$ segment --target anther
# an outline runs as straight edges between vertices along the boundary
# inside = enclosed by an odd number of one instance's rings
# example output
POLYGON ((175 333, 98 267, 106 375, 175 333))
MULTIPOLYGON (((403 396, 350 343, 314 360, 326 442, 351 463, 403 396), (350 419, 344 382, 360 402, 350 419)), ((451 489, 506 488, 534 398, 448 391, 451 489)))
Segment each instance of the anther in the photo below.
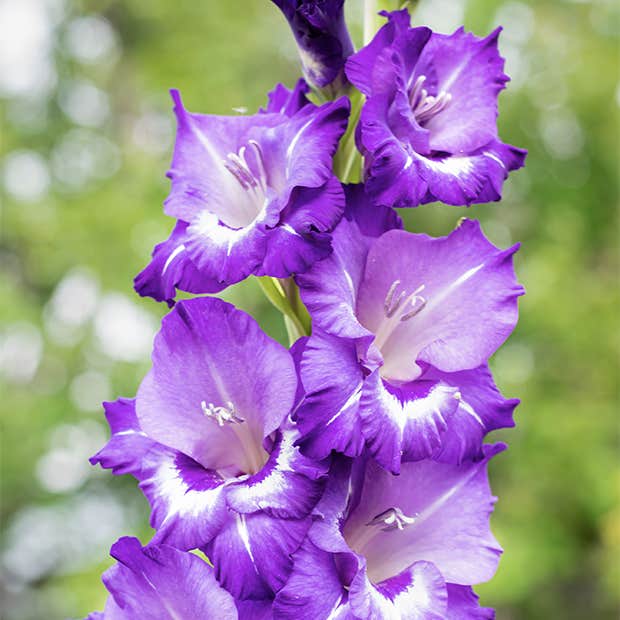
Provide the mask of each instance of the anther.
POLYGON ((401 531, 406 527, 414 523, 417 515, 412 517, 405 515, 399 507, 391 507, 372 518, 366 525, 371 526, 383 525, 381 528, 382 531, 392 531, 396 529, 401 531))
POLYGON ((397 288, 401 281, 397 279, 392 284, 389 289, 384 301, 384 312, 387 317, 391 318, 401 305, 402 301, 406 294, 404 291, 401 291, 394 304, 394 295, 397 288))
POLYGON ((452 99, 452 95, 446 91, 441 91, 435 96, 429 95, 427 89, 423 88, 423 85, 426 80, 426 76, 420 75, 416 80, 410 92, 409 100, 412 111, 417 121, 421 125, 428 121, 434 116, 446 108, 452 99))
POLYGON ((244 418, 240 417, 236 412, 234 404, 230 401, 226 402, 226 406, 216 406, 212 403, 206 403, 206 401, 201 401, 201 406, 203 414, 208 417, 215 420, 220 427, 223 427, 225 423, 234 424, 239 424, 245 422, 244 418))
POLYGON ((249 140, 247 145, 251 148, 259 174, 255 174, 250 167, 246 154, 248 150, 246 146, 242 146, 237 153, 228 153, 224 162, 224 166, 233 174, 245 190, 255 190, 259 187, 266 192, 266 187, 267 177, 262 149, 257 141, 253 140, 249 140))
POLYGON ((424 309, 427 303, 426 299, 421 296, 416 295, 412 298, 411 302, 414 308, 399 318, 401 322, 407 321, 415 316, 424 309))

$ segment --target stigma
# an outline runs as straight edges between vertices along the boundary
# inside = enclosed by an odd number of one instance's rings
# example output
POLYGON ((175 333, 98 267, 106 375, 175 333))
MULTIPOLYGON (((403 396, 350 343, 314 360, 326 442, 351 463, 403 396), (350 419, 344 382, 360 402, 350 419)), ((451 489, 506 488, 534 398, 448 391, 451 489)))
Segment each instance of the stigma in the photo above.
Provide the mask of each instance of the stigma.
POLYGON ((423 88, 427 76, 421 75, 416 80, 409 94, 409 100, 412 111, 418 123, 423 125, 436 115, 446 108, 452 100, 452 95, 445 91, 441 91, 435 96, 429 95, 427 89, 423 88))
POLYGON ((381 531, 390 531, 397 530, 401 531, 406 527, 411 525, 415 522, 416 518, 415 516, 411 517, 405 515, 399 507, 391 507, 386 510, 373 517, 374 518, 365 525, 370 526, 382 526, 381 531))
POLYGON ((217 422, 218 426, 222 427, 226 424, 240 424, 244 422, 244 418, 240 417, 236 412, 234 404, 230 401, 227 402, 225 406, 216 406, 212 403, 206 403, 206 401, 202 401, 201 404, 202 411, 205 416, 214 420, 217 422))

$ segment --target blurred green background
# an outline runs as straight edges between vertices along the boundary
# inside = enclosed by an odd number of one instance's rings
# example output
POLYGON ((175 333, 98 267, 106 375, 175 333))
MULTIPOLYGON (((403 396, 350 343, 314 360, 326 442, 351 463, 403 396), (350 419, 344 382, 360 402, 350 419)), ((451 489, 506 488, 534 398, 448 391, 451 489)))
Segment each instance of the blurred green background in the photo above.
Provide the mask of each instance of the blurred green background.
MULTIPOLYGON (((2 451, 2 501, 1 600, 6 620, 79 617, 105 604, 100 574, 110 563, 106 552, 118 536, 131 533, 149 539, 146 503, 132 481, 89 467, 87 460, 108 438, 99 401, 133 394, 148 365, 152 335, 165 308, 132 293, 132 278, 146 263, 153 244, 166 237, 173 223, 161 213, 174 129, 168 88, 179 87, 189 110, 227 114, 242 106, 253 113, 277 80, 292 86, 298 74, 296 50, 284 19, 268 0, 196 2, 192 0, 0 0, 0 94, 2 105, 0 292, 0 379, 2 451)), ((521 398, 516 429, 496 436, 509 441, 511 449, 492 464, 492 484, 500 499, 491 524, 506 550, 495 580, 479 588, 483 604, 497 607, 499 620, 618 618, 620 526, 618 448, 618 175, 618 7, 611 1, 421 0, 414 20, 448 32, 461 23, 480 36, 502 23, 501 49, 513 80, 500 99, 500 133, 505 141, 530 149, 526 169, 510 176, 503 203, 471 207, 466 215, 480 219, 489 237, 500 246, 523 242, 515 264, 527 291, 517 331, 491 362, 505 396, 521 398)), ((270 334, 284 341, 282 324, 251 281, 228 290, 224 296, 255 315, 270 334)), ((408 229, 445 235, 465 213, 464 209, 431 205, 405 213, 408 229)), ((362 0, 346 0, 350 29, 360 44, 362 0)))

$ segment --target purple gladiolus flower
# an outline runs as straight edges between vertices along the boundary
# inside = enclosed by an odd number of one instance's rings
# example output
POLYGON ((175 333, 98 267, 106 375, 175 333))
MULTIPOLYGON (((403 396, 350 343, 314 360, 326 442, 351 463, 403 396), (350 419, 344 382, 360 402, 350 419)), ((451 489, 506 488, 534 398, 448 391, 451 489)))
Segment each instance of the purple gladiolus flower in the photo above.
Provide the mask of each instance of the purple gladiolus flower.
POLYGON ((342 79, 345 60, 353 53, 354 49, 344 20, 344 0, 272 0, 280 9, 288 21, 297 43, 304 75, 308 82, 320 88, 326 87, 338 79, 342 79))
POLYGON ((493 618, 492 611, 479 608, 471 586, 489 580, 496 569, 502 550, 489 529, 489 519, 495 499, 490 492, 486 471, 488 461, 505 446, 499 444, 485 447, 483 460, 454 465, 427 460, 404 464, 400 476, 393 476, 370 459, 360 458, 352 461, 342 458, 335 463, 324 495, 314 511, 315 520, 303 544, 294 557, 294 567, 286 586, 277 594, 274 606, 274 616, 283 620, 294 620, 302 613, 308 618, 384 618, 426 620, 493 618))
POLYGON ((110 594, 104 612, 91 614, 89 620, 189 620, 201 618, 219 618, 223 620, 237 620, 238 614, 233 597, 217 584, 213 569, 195 554, 182 552, 168 545, 152 545, 142 548, 138 539, 126 537, 116 541, 111 550, 111 555, 119 562, 103 574, 103 581, 110 594))
POLYGON ((352 457, 360 454, 365 444, 380 464, 398 474, 402 460, 411 461, 430 458, 456 463, 481 457, 482 439, 489 430, 513 425, 512 412, 518 401, 502 399, 485 363, 511 332, 517 320, 517 298, 524 291, 515 278, 511 259, 518 246, 500 251, 484 237, 477 222, 466 220, 449 236, 438 239, 397 229, 399 222, 389 209, 380 212, 368 203, 360 187, 348 187, 345 216, 333 234, 334 253, 298 278, 302 297, 313 317, 314 329, 302 355, 300 375, 307 396, 296 413, 303 453, 314 458, 325 458, 333 449, 352 457))
POLYGON ((136 278, 135 286, 139 294, 171 302, 176 288, 195 293, 216 292, 251 275, 282 277, 305 271, 312 263, 328 255, 331 250, 329 233, 341 216, 344 204, 342 187, 332 172, 332 158, 347 124, 349 104, 346 98, 317 107, 304 99, 305 86, 302 82, 289 94, 281 85, 272 93, 266 110, 252 116, 231 117, 193 114, 186 111, 177 92, 171 91, 179 124, 171 170, 172 190, 165 203, 165 212, 178 220, 169 239, 155 247, 151 263, 136 278))
POLYGON ((500 200, 503 183, 509 172, 523 167, 526 151, 500 142, 497 132, 497 97, 509 79, 503 72, 504 60, 499 54, 497 44, 500 28, 482 40, 460 28, 451 35, 436 34, 424 27, 410 28, 408 11, 384 13, 388 20, 368 46, 349 58, 346 65, 347 76, 367 97, 358 129, 360 148, 365 156, 367 190, 377 204, 399 207, 409 207, 437 200, 454 205, 463 205, 500 200))
POLYGON ((183 550, 202 548, 213 563, 220 583, 237 598, 268 599, 283 585, 290 569, 290 556, 303 538, 310 523, 308 515, 322 494, 326 468, 301 455, 293 445, 299 434, 287 419, 295 401, 298 384, 293 356, 283 347, 266 336, 251 317, 218 299, 205 297, 179 303, 165 319, 154 344, 153 367, 141 384, 135 401, 125 399, 105 405, 112 433, 110 441, 91 461, 120 474, 129 473, 137 478, 152 507, 151 524, 157 531, 153 543, 168 544, 183 550))

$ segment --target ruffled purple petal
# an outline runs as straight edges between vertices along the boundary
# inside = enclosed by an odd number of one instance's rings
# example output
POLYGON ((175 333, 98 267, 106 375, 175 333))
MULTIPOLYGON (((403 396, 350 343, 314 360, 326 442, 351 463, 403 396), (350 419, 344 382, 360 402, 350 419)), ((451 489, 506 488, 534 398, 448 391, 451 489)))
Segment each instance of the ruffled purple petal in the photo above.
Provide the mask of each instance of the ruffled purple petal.
POLYGON ((225 480, 216 472, 207 469, 186 455, 158 444, 146 455, 139 478, 140 486, 152 507, 150 523, 156 532, 152 542, 168 544, 183 550, 196 549, 209 541, 220 531, 227 517, 226 503, 223 495, 225 480))
POLYGON ((267 252, 269 230, 276 225, 282 208, 278 201, 265 202, 257 216, 246 225, 238 228, 229 226, 220 220, 217 215, 208 211, 202 211, 192 219, 186 231, 184 247, 188 257, 200 272, 204 280, 210 283, 210 289, 218 291, 231 284, 241 281, 258 270, 267 252))
POLYGON ((371 584, 363 570, 358 573, 351 584, 350 591, 351 606, 357 618, 392 618, 402 620, 445 620, 446 616, 447 596, 445 583, 441 574, 431 562, 416 562, 397 575, 375 585, 371 584))
POLYGON ((277 114, 260 114, 252 116, 217 116, 190 113, 184 107, 178 91, 171 91, 178 123, 177 135, 171 168, 168 174, 172 182, 171 192, 165 203, 165 210, 168 215, 190 223, 205 209, 214 214, 230 227, 238 228, 246 225, 256 207, 251 192, 246 191, 239 181, 226 165, 228 153, 236 154, 255 135, 286 122, 287 117, 277 114))
POLYGON ((269 457, 262 446, 263 439, 277 429, 291 410, 297 386, 297 379, 292 358, 286 349, 266 336, 250 316, 215 298, 197 298, 178 303, 170 314, 164 318, 161 330, 155 340, 152 369, 141 383, 136 400, 136 411, 141 426, 148 436, 189 456, 207 468, 234 475, 258 473, 269 457))
POLYGON ((483 458, 483 440, 486 434, 496 429, 514 426, 513 411, 520 401, 516 399, 505 399, 497 389, 490 371, 486 365, 476 369, 453 373, 443 373, 429 366, 422 378, 425 380, 438 381, 457 390, 458 406, 441 437, 441 444, 433 454, 433 458, 443 462, 459 464, 466 460, 478 460, 483 458))
POLYGON ((367 191, 376 204, 398 207, 410 207, 437 200, 454 206, 500 200, 503 182, 510 172, 523 166, 526 151, 500 142, 497 136, 497 97, 509 78, 503 73, 504 62, 497 49, 498 29, 483 40, 460 29, 451 35, 431 34, 426 28, 409 28, 409 17, 406 10, 387 14, 388 21, 372 42, 349 59, 346 70, 349 77, 368 97, 362 111, 358 132, 358 142, 365 157, 367 191))
POLYGON ((442 438, 459 403, 455 397, 458 389, 435 381, 417 381, 400 386, 394 386, 382 380, 379 371, 375 371, 365 378, 359 412, 364 438, 371 454, 382 466, 396 474, 400 471, 401 461, 415 461, 431 457, 442 444, 442 438))
POLYGON ((224 620, 233 620, 237 618, 237 612, 233 598, 219 586, 210 567, 196 555, 179 551, 167 545, 155 545, 142 548, 137 538, 122 538, 112 547, 111 554, 119 562, 103 574, 103 582, 114 598, 107 606, 102 618, 109 620, 187 620, 195 618, 220 618, 224 620))
POLYGON ((344 208, 344 194, 341 185, 335 177, 331 177, 326 184, 318 188, 295 190, 292 196, 291 205, 282 212, 279 224, 268 231, 266 254, 261 264, 254 269, 258 276, 268 274, 273 277, 287 278, 291 273, 303 273, 315 263, 327 257, 332 252, 330 232, 341 218, 344 208))
POLYGON ((509 79, 503 72, 504 60, 499 53, 498 46, 499 28, 485 38, 479 38, 460 28, 451 35, 433 33, 416 65, 412 81, 422 75, 427 77, 425 84, 430 95, 435 96, 444 90, 452 96, 447 106, 425 123, 425 127, 430 133, 431 150, 450 153, 473 152, 497 138, 497 97, 509 79))
POLYGON ((261 471, 246 480, 232 484, 227 488, 226 497, 228 505, 237 512, 246 514, 261 511, 278 518, 301 518, 308 515, 322 495, 327 466, 304 456, 294 444, 299 435, 296 428, 288 427, 281 431, 280 435, 271 452, 269 459, 261 471))
POLYGON ((275 519, 263 513, 245 515, 232 512, 221 532, 203 549, 213 563, 220 583, 237 598, 265 599, 272 597, 284 584, 289 576, 292 565, 291 555, 298 549, 306 534, 311 522, 310 518, 302 519, 275 519))
POLYGON ((189 113, 184 107, 177 91, 172 91, 178 127, 172 166, 168 174, 172 181, 171 193, 165 203, 165 212, 179 220, 170 238, 156 247, 151 264, 135 279, 138 293, 171 303, 177 288, 193 292, 216 292, 252 274, 264 273, 276 277, 288 277, 295 270, 304 270, 315 261, 325 257, 330 252, 329 233, 340 217, 343 207, 342 191, 332 173, 332 158, 347 124, 350 103, 346 97, 317 107, 306 100, 304 83, 300 82, 292 92, 279 85, 271 94, 267 110, 252 116, 227 117, 189 113))
POLYGON ((135 400, 121 399, 114 403, 105 403, 106 415, 113 435, 107 445, 89 460, 111 470, 116 474, 131 474, 136 478, 151 507, 150 525, 157 531, 153 542, 169 544, 184 550, 194 549, 208 542, 222 527, 226 514, 226 505, 222 492, 223 479, 215 472, 207 469, 186 455, 154 441, 146 435, 140 426, 135 413, 135 400))
POLYGON ((479 606, 478 597, 471 587, 452 584, 447 584, 448 600, 448 612, 447 617, 453 620, 494 620, 495 616, 494 610, 490 608, 484 608, 479 606))
POLYGON ((498 564, 501 549, 489 529, 489 519, 495 500, 490 493, 487 475, 487 462, 506 446, 499 444, 486 447, 484 461, 468 462, 458 466, 428 460, 402 464, 400 476, 394 476, 372 461, 368 463, 360 500, 344 525, 343 535, 350 547, 366 559, 368 577, 374 584, 396 575, 416 561, 432 562, 439 570, 447 582, 463 585, 471 585, 486 581, 492 577, 498 564), (382 527, 381 520, 390 516, 394 517, 397 508, 401 527, 382 527))
POLYGON ((272 91, 268 92, 268 104, 264 109, 260 109, 259 112, 281 114, 291 117, 306 105, 311 104, 306 96, 310 90, 309 86, 303 79, 299 79, 296 83, 293 89, 289 89, 282 84, 277 84, 272 91))
POLYGON ((151 297, 157 301, 165 301, 172 307, 177 288, 191 293, 211 293, 220 291, 225 286, 216 279, 200 271, 191 259, 187 250, 187 222, 178 221, 169 238, 165 241, 155 246, 152 255, 152 259, 148 266, 135 277, 134 284, 135 291, 142 296, 151 297))
POLYGON ((355 344, 352 340, 336 338, 316 329, 307 343, 302 356, 300 368, 300 376, 306 395, 295 415, 301 438, 299 442, 303 453, 316 459, 326 458, 333 450, 352 456, 359 455, 364 445, 358 412, 363 383, 362 369, 358 362, 355 344))
POLYGON ((98 464, 105 469, 111 469, 115 475, 131 474, 137 477, 141 472, 144 456, 157 444, 144 433, 139 424, 135 411, 135 399, 120 398, 116 401, 103 403, 105 413, 111 432, 111 437, 107 444, 96 454, 90 458, 90 463, 94 465, 98 464))
POLYGON ((496 140, 469 154, 463 155, 459 154, 429 158, 413 154, 414 170, 424 182, 427 188, 426 194, 422 200, 423 203, 439 200, 447 204, 457 205, 467 205, 499 200, 501 196, 502 186, 510 171, 516 170, 524 165, 526 151, 500 142, 496 140))
POLYGON ((383 356, 382 377, 394 383, 403 383, 417 378, 422 371, 416 361, 426 362, 446 372, 453 372, 477 367, 486 362, 512 331, 517 321, 517 297, 525 292, 516 280, 511 258, 518 246, 500 251, 484 237, 477 222, 465 219, 449 237, 435 238, 403 231, 389 231, 374 243, 369 253, 364 277, 357 300, 357 313, 361 323, 376 335, 374 342, 383 356))
POLYGON ((279 620, 297 620, 305 618, 349 620, 354 618, 349 605, 347 592, 343 586, 336 564, 334 555, 318 548, 307 538, 301 547, 293 556, 294 564, 291 574, 285 586, 277 593, 274 605, 275 618, 279 620))
POLYGON ((389 54, 393 52, 395 43, 399 44, 396 50, 404 54, 411 65, 415 63, 422 49, 431 35, 431 31, 427 28, 421 28, 409 29, 410 19, 407 9, 389 13, 385 12, 380 13, 388 19, 387 23, 381 27, 372 40, 365 46, 350 57, 347 61, 345 70, 348 78, 361 92, 367 96, 374 94, 383 87, 383 70, 385 65, 390 59, 389 54), (402 39, 410 32, 415 36, 402 39))
POLYGON ((333 176, 332 167, 332 159, 337 149, 339 141, 347 127, 350 108, 350 103, 348 97, 342 97, 337 100, 326 103, 319 107, 306 106, 292 117, 272 130, 265 132, 261 143, 263 147, 266 167, 275 189, 300 187, 315 188, 322 186, 333 176))
POLYGON ((403 227, 400 218, 392 209, 374 207, 367 198, 362 185, 345 186, 346 204, 344 216, 332 234, 333 253, 326 259, 314 264, 310 270, 296 278, 302 299, 309 311, 315 325, 328 333, 351 338, 367 336, 369 332, 360 325, 355 315, 356 297, 363 274, 368 250, 372 240, 387 230, 403 227))

